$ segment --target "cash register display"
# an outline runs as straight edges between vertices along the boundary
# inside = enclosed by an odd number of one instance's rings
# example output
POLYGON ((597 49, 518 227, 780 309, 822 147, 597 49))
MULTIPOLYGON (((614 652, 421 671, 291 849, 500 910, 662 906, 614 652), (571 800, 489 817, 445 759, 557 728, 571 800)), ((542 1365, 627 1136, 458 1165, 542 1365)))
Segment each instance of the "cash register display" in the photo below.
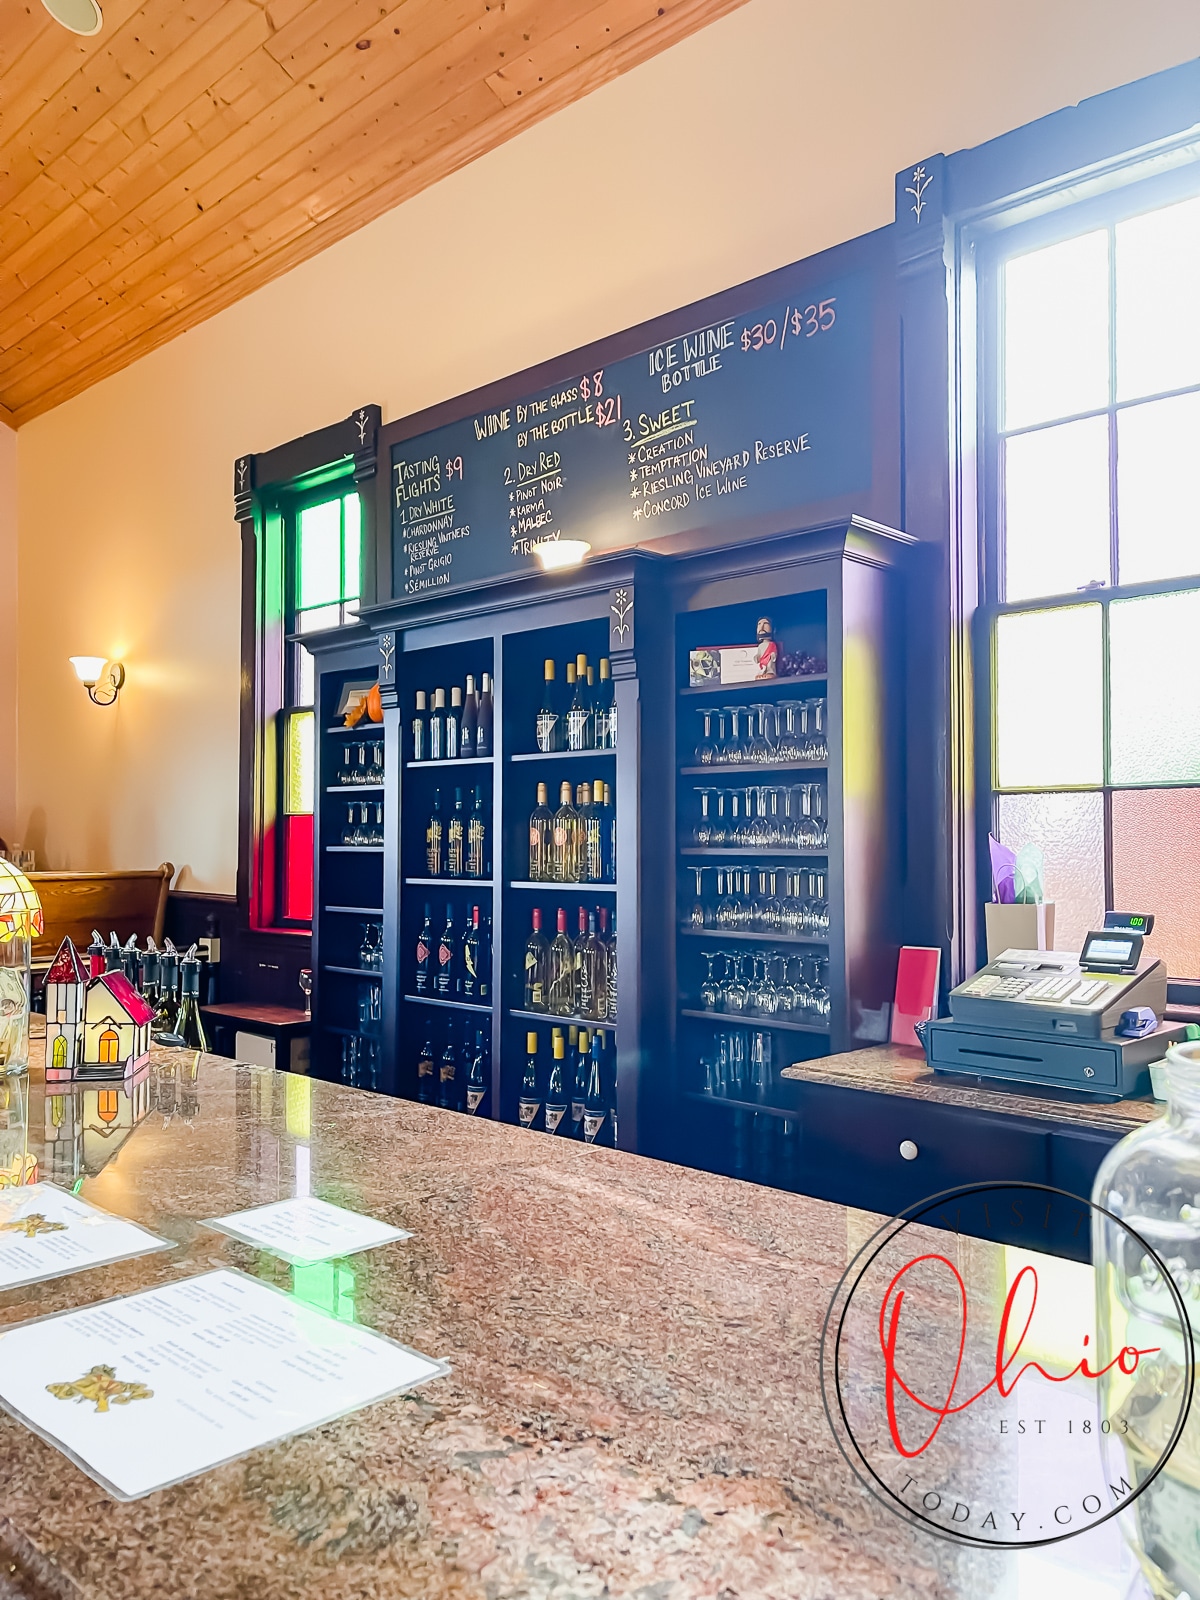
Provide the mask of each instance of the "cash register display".
POLYGON ((1140 959, 1143 937, 1140 933, 1106 930, 1089 933, 1080 957, 1080 965, 1084 970, 1124 973, 1136 971, 1140 959))

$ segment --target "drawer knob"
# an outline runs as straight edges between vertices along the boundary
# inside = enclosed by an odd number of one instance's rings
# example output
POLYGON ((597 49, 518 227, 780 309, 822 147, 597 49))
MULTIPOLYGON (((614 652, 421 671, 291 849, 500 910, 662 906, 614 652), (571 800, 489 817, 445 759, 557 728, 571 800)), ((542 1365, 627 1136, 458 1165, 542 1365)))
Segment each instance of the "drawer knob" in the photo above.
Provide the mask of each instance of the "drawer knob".
POLYGON ((916 1143, 911 1140, 906 1139, 901 1142, 899 1146, 899 1153, 902 1159, 909 1161, 916 1160, 919 1154, 919 1149, 916 1143))

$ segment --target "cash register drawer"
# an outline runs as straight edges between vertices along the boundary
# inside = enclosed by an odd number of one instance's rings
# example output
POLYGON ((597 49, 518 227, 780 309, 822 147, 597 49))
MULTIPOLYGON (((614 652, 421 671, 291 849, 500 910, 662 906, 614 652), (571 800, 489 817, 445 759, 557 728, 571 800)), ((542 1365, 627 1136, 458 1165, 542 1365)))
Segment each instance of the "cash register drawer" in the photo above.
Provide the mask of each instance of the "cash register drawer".
POLYGON ((934 1027, 930 1033, 930 1060, 935 1067, 978 1075, 1049 1081, 1093 1091, 1117 1090, 1118 1061, 1113 1048, 1038 1039, 1037 1035, 1024 1035, 969 1028, 957 1023, 952 1027, 934 1027))

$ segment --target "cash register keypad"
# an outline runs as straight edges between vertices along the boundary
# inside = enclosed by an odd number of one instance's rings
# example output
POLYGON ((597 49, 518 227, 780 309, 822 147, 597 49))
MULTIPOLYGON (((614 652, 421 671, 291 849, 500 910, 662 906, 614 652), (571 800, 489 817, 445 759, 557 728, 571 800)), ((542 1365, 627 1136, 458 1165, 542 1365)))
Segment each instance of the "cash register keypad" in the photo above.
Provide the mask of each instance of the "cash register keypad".
POLYGON ((1025 976, 1004 977, 994 974, 981 974, 959 991, 974 998, 1034 1001, 1055 1005, 1067 1004, 1090 1007, 1109 987, 1104 980, 1082 979, 1078 972, 1064 974, 1056 972, 1051 975, 1035 979, 1025 976))

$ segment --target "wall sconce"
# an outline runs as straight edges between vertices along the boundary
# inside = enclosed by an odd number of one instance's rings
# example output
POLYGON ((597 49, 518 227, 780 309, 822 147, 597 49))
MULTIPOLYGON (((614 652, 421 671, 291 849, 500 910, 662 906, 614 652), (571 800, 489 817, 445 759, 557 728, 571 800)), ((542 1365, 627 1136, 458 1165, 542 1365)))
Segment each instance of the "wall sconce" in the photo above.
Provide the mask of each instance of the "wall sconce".
POLYGON ((580 565, 591 550, 591 543, 581 540, 567 539, 545 541, 535 545, 534 550, 544 571, 553 571, 580 565))
POLYGON ((122 663, 95 656, 76 656, 69 659, 78 679, 85 687, 93 704, 105 706, 114 704, 126 678, 122 663))

